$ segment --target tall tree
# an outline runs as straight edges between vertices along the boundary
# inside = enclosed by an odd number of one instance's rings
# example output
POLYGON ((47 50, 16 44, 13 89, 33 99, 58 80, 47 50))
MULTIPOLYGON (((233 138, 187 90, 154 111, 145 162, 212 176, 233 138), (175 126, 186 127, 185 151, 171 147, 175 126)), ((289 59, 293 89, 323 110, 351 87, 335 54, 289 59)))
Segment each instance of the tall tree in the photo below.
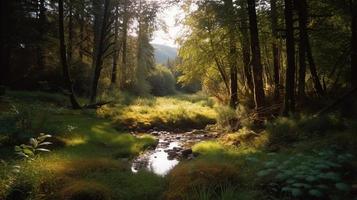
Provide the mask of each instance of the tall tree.
MULTIPOLYGON (((308 9, 308 5, 306 0, 299 0, 298 2, 297 0, 297 5, 299 17, 299 21, 300 41, 306 43, 302 46, 306 51, 306 53, 309 65, 311 75, 313 80, 314 86, 316 92, 319 96, 323 96, 324 95, 324 91, 321 84, 317 71, 316 65, 313 57, 312 50, 309 37, 307 30, 308 9)), ((305 63, 301 63, 306 59, 300 58, 302 59, 300 64, 304 64, 305 63)), ((303 52, 301 52, 300 56, 304 56, 301 54, 306 54, 303 52)), ((301 79, 303 78, 302 76, 301 79)), ((302 85, 301 88, 302 90, 302 85)))
POLYGON ((252 78, 252 71, 250 65, 250 49, 248 28, 247 9, 246 1, 240 1, 240 30, 242 37, 242 52, 243 68, 245 79, 246 84, 251 92, 254 93, 254 86, 252 78))
POLYGON ((39 69, 43 70, 45 66, 45 59, 43 45, 44 41, 44 37, 46 29, 46 9, 45 0, 40 0, 39 3, 39 12, 38 17, 39 15, 38 32, 38 36, 39 42, 37 46, 37 62, 39 69))
POLYGON ((115 12, 115 17, 113 27, 114 25, 114 50, 112 60, 112 69, 111 84, 113 87, 116 83, 117 79, 117 70, 119 53, 120 49, 120 45, 118 41, 119 27, 119 5, 116 5, 115 12))
POLYGON ((252 62, 251 60, 252 66, 253 77, 254 89, 254 94, 255 106, 257 110, 261 108, 265 105, 265 97, 263 85, 262 68, 261 60, 261 56, 259 40, 259 36, 257 24, 257 20, 256 9, 255 0, 247 0, 248 5, 249 25, 251 42, 252 62))
POLYGON ((94 25, 95 34, 94 41, 95 48, 94 46, 93 62, 94 72, 92 82, 90 99, 91 103, 95 103, 96 101, 98 84, 103 65, 104 58, 106 57, 106 53, 110 45, 108 44, 111 30, 111 26, 109 18, 110 12, 110 0, 104 0, 104 2, 100 1, 94 2, 95 12, 95 19, 96 23, 94 25))
POLYGON ((69 68, 67 61, 67 57, 65 41, 64 32, 64 11, 63 0, 59 0, 58 3, 58 8, 59 16, 58 14, 59 24, 59 29, 60 49, 61 59, 63 74, 65 84, 69 93, 70 101, 73 109, 78 109, 81 107, 80 106, 76 99, 73 88, 73 84, 70 77, 69 68))
POLYGON ((290 112, 294 112, 295 110, 295 46, 294 37, 293 16, 293 4, 292 0, 284 0, 285 4, 285 18, 286 34, 286 38, 287 60, 286 80, 285 89, 285 96, 284 111, 284 115, 288 115, 290 112))
POLYGON ((357 1, 355 0, 350 0, 351 16, 352 20, 351 18, 351 83, 352 87, 357 87, 357 1))
POLYGON ((235 9, 234 9, 232 0, 225 0, 224 2, 227 13, 228 12, 226 25, 228 26, 229 44, 229 54, 230 76, 230 93, 231 97, 230 98, 230 106, 235 109, 237 107, 238 103, 238 75, 237 62, 236 35, 236 30, 235 9))
POLYGON ((306 65, 306 50, 307 52, 306 45, 306 39, 307 41, 306 35, 307 17, 305 12, 304 11, 303 7, 305 7, 306 1, 307 0, 300 0, 295 2, 297 4, 295 4, 298 9, 299 21, 299 69, 298 90, 298 97, 301 99, 305 97, 305 93, 306 65))
POLYGON ((271 26, 273 39, 272 46, 273 55, 274 75, 274 96, 275 100, 279 99, 280 93, 280 51, 278 45, 278 34, 277 30, 278 22, 278 18, 277 9, 276 0, 272 0, 270 1, 271 7, 271 26))
POLYGON ((129 7, 129 3, 131 3, 127 0, 124 0, 123 7, 123 21, 122 40, 122 50, 121 75, 120 79, 121 81, 120 86, 122 89, 126 87, 126 75, 128 66, 127 65, 127 40, 129 24, 129 11, 130 13, 129 7))

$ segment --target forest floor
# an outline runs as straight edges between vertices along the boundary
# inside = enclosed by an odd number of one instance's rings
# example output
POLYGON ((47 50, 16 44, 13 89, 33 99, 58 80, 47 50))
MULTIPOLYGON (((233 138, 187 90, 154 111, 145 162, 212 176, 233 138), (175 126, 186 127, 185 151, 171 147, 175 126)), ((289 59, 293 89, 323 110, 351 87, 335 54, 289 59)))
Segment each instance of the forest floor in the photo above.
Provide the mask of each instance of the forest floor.
POLYGON ((179 95, 171 97, 147 98, 123 98, 116 103, 94 110, 71 110, 66 107, 66 100, 64 96, 37 92, 20 92, 10 91, 0 99, 0 188, 0 199, 125 199, 129 200, 180 199, 272 199, 297 198, 312 199, 325 198, 350 199, 356 194, 357 144, 357 124, 352 120, 340 120, 333 117, 314 119, 305 116, 298 119, 283 118, 269 125, 260 135, 245 127, 235 133, 220 134, 219 138, 194 144, 191 149, 198 156, 192 160, 183 160, 165 177, 143 169, 134 174, 131 169, 131 161, 146 150, 154 148, 158 142, 154 135, 146 134, 130 134, 133 132, 149 132, 165 129, 177 131, 203 128, 205 125, 215 123, 217 116, 217 106, 212 99, 199 95, 179 95), (48 140, 54 143, 46 147, 52 152, 41 152, 29 159, 20 159, 15 155, 14 145, 27 144, 30 137, 37 137, 41 132, 54 136, 48 140))

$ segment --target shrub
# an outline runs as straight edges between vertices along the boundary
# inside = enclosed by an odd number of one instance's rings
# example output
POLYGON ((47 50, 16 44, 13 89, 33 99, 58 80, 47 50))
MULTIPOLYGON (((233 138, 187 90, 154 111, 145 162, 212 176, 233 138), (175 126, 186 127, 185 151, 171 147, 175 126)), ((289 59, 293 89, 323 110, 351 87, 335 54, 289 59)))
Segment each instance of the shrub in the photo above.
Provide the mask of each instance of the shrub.
POLYGON ((234 126, 237 126, 238 121, 236 111, 228 106, 220 106, 216 108, 215 109, 217 113, 217 125, 221 128, 228 130, 230 130, 234 129, 234 126))
POLYGON ((61 199, 66 200, 107 200, 111 199, 111 195, 109 190, 108 190, 106 186, 102 185, 102 184, 91 181, 76 181, 74 182, 69 184, 64 188, 60 191, 60 195, 61 199))
POLYGON ((278 118, 272 122, 268 123, 266 128, 268 135, 270 144, 275 144, 280 145, 289 144, 301 140, 307 139, 316 136, 323 136, 328 132, 337 131, 341 131, 347 127, 343 120, 333 115, 323 116, 319 117, 300 115, 302 116, 298 116, 282 117, 278 118))
POLYGON ((163 96, 170 95, 175 93, 175 87, 176 81, 172 73, 167 67, 160 65, 158 65, 153 72, 149 75, 148 80, 151 86, 151 93, 156 96, 163 96))
POLYGON ((168 176, 168 188, 165 194, 165 199, 184 199, 194 194, 199 190, 205 189, 210 190, 215 193, 220 192, 222 186, 233 184, 238 182, 239 176, 237 169, 233 165, 226 163, 212 163, 204 161, 196 161, 194 162, 181 164, 173 169, 168 176))
POLYGON ((264 163, 264 168, 256 174, 261 178, 261 179, 265 188, 278 197, 286 199, 294 198, 303 199, 314 199, 319 198, 336 199, 336 197, 344 199, 349 199, 349 191, 351 187, 345 179, 353 173, 353 172, 344 168, 350 162, 353 157, 351 154, 345 153, 340 154, 333 150, 323 150, 321 151, 316 151, 311 154, 299 154, 283 160, 272 157, 271 159, 264 163))

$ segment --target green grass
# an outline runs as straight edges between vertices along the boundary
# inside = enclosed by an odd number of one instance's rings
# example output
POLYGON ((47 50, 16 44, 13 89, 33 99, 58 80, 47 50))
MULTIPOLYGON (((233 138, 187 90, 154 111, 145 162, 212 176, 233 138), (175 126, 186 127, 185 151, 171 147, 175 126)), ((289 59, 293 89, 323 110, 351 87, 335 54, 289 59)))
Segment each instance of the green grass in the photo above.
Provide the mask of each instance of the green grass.
MULTIPOLYGON (((334 159, 346 155, 357 155, 357 141, 355 135, 357 128, 357 122, 334 115, 318 118, 307 116, 280 118, 267 124, 267 129, 258 134, 245 127, 236 132, 224 134, 218 139, 197 143, 192 148, 193 152, 200 155, 195 160, 183 161, 170 172, 167 177, 161 177, 146 171, 135 174, 130 171, 130 160, 149 147, 156 145, 157 141, 149 135, 135 137, 122 129, 130 125, 134 128, 165 128, 169 127, 190 128, 202 126, 208 122, 214 122, 217 116, 216 111, 217 107, 211 99, 201 95, 179 95, 171 97, 147 98, 132 98, 125 103, 121 102, 95 111, 75 111, 67 109, 63 96, 43 93, 14 92, 10 91, 4 99, 0 101, 0 109, 3 113, 0 117, 0 159, 4 160, 0 165, 0 200, 10 193, 14 199, 20 199, 18 190, 31 199, 75 199, 82 195, 89 199, 146 199, 150 200, 159 199, 219 200, 252 199, 292 199, 294 193, 285 191, 284 186, 294 186, 289 177, 282 181, 276 177, 281 163, 288 163, 282 170, 289 175, 291 169, 304 174, 315 173, 317 164, 333 162, 326 173, 340 173, 341 178, 338 182, 324 181, 331 188, 325 192, 332 191, 344 199, 349 199, 348 187, 356 183, 355 177, 357 166, 356 157, 346 156, 346 163, 334 163, 334 159), (26 142, 29 137, 37 136, 40 132, 51 134, 56 138, 50 152, 37 155, 32 161, 24 161, 14 157, 13 145, 26 142), (30 129, 20 128, 16 122, 19 116, 11 116, 11 104, 16 105, 24 116, 29 116, 30 129), (331 157, 320 156, 320 152, 329 152, 334 151, 331 157), (13 134, 19 134, 20 138, 9 141, 13 134), (14 165, 19 165, 19 172, 14 171, 14 165), (308 164, 317 162, 312 167, 308 164), (275 162, 279 165, 271 167, 275 162)), ((311 195, 309 190, 301 190, 304 195, 311 195)))
POLYGON ((214 109, 214 103, 212 99, 199 95, 177 95, 172 97, 138 98, 132 101, 129 105, 117 104, 113 106, 104 106, 96 112, 100 116, 112 119, 118 129, 124 128, 135 129, 148 129, 156 127, 163 129, 177 128, 182 129, 203 128, 208 124, 215 123, 216 113, 214 109))
MULTIPOLYGON (((52 102, 62 98, 60 95, 49 98, 38 98, 38 94, 26 95, 29 93, 10 92, 8 97, 11 102, 26 107, 34 107, 31 116, 31 130, 19 133, 24 139, 43 132, 53 135, 56 140, 64 144, 60 146, 53 145, 48 148, 53 150, 48 153, 42 153, 30 161, 22 161, 15 158, 12 144, 2 148, 0 154, 7 154, 5 164, 0 170, 0 199, 9 194, 15 195, 18 190, 23 191, 32 199, 41 199, 44 194, 49 198, 62 199, 61 192, 67 192, 66 187, 73 187, 78 189, 71 191, 75 195, 90 195, 85 187, 98 187, 99 192, 105 192, 100 188, 109 188, 110 194, 103 194, 103 198, 108 195, 115 199, 156 199, 162 190, 164 182, 163 178, 147 172, 136 174, 131 173, 129 160, 150 147, 156 145, 157 141, 149 135, 144 135, 140 137, 135 137, 125 132, 119 132, 114 129, 110 120, 97 118, 94 112, 82 111, 73 111, 52 102), (20 173, 12 173, 12 166, 20 165, 20 173), (40 116, 46 116, 44 120, 40 116), (137 188, 141 188, 139 192, 137 188)), ((43 96, 51 95, 39 93, 43 96)), ((11 109, 5 108, 8 112, 11 109)), ((22 142, 27 140, 19 140, 22 142)))

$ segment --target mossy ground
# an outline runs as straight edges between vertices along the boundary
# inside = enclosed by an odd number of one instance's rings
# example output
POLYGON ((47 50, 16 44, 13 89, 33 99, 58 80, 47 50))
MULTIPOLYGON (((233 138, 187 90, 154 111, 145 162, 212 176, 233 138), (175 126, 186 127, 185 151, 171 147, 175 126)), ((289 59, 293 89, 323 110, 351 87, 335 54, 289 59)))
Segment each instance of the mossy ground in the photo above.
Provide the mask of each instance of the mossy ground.
MULTIPOLYGON (((255 133, 246 128, 234 133, 225 134, 216 140, 202 142, 193 146, 193 151, 201 155, 193 161, 183 161, 164 178, 143 170, 135 175, 130 169, 130 159, 156 143, 155 139, 148 135, 136 138, 124 130, 125 123, 120 122, 129 119, 140 124, 150 124, 146 128, 157 126, 158 121, 167 125, 183 122, 186 127, 192 124, 202 124, 215 119, 214 102, 200 96, 185 96, 165 97, 134 100, 127 104, 112 105, 96 111, 81 110, 75 111, 66 108, 66 98, 60 95, 53 95, 36 92, 10 92, 0 100, 1 121, 0 157, 3 161, 0 170, 0 198, 17 199, 93 199, 146 199, 150 200, 159 199, 227 200, 244 199, 317 199, 310 196, 302 198, 290 196, 293 194, 280 192, 284 184, 280 182, 281 186, 272 188, 268 183, 275 181, 275 175, 262 176, 257 175, 273 162, 283 163, 294 157, 293 163, 303 163, 308 158, 314 160, 315 152, 324 152, 335 148, 337 152, 336 157, 348 153, 357 156, 357 143, 355 135, 357 128, 354 120, 331 117, 318 119, 306 117, 277 119, 274 123, 267 124, 267 129, 261 133, 255 133), (13 146, 26 141, 30 137, 37 135, 41 132, 51 134, 56 138, 49 153, 41 153, 32 160, 21 160, 14 155, 13 146), (5 114, 11 111, 13 105, 17 105, 18 109, 30 113, 31 122, 22 124, 12 123, 13 119, 5 114), (19 140, 9 140, 12 132, 18 135, 19 140), (278 189, 274 193, 271 189, 278 189)), ((353 186, 357 183, 355 177, 357 166, 356 157, 351 157, 346 165, 330 169, 333 173, 342 171, 350 174, 349 178, 345 179, 346 174, 342 174, 340 181, 353 186)), ((347 200, 353 192, 352 187, 340 197, 347 200)), ((342 183, 336 183, 339 188, 346 189, 342 183)), ((338 191, 333 184, 330 191, 338 191)), ((325 161, 317 156, 319 162, 325 161)))

